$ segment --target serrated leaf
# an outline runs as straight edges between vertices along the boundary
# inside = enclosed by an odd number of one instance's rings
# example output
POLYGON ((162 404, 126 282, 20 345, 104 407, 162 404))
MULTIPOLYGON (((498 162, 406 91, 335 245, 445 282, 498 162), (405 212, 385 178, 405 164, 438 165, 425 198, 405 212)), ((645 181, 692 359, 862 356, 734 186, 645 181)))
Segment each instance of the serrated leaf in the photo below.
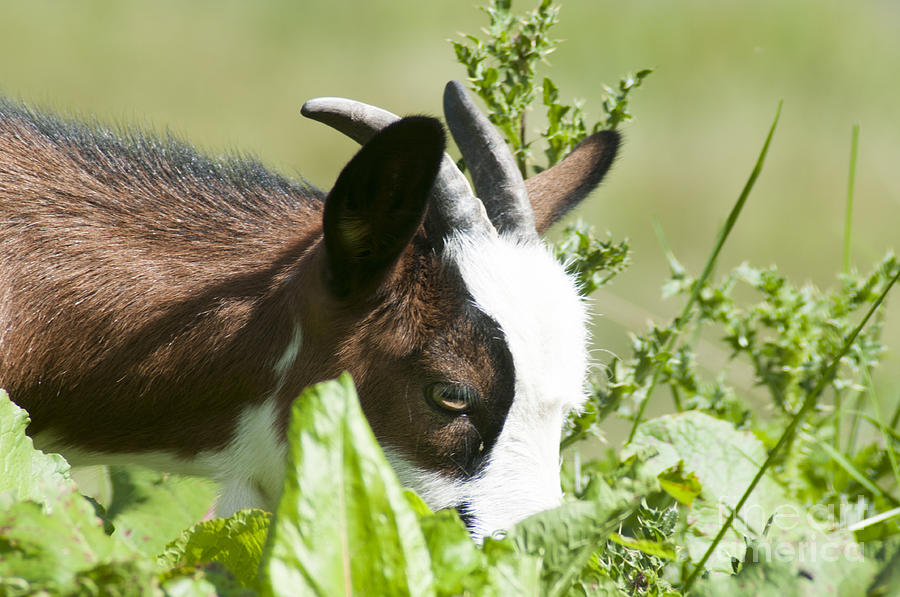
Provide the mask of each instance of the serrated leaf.
POLYGON ((169 567, 195 566, 212 562, 221 563, 243 586, 252 586, 256 580, 261 556, 270 524, 271 514, 260 510, 243 510, 226 519, 218 518, 198 523, 187 530, 177 539, 169 544, 159 559, 169 567))
POLYGON ((499 78, 499 71, 495 68, 488 68, 484 70, 483 81, 483 85, 487 87, 494 86, 497 82, 499 78))
POLYGON ((41 501, 49 495, 55 495, 61 491, 74 491, 75 487, 69 476, 70 467, 62 457, 57 454, 47 454, 34 449, 32 440, 25 433, 29 420, 27 413, 12 402, 5 391, 0 390, 0 495, 8 491, 12 500, 32 500, 41 501))
POLYGON ((289 432, 289 461, 283 495, 273 520, 260 571, 260 587, 263 595, 319 595, 327 597, 342 595, 434 595, 431 562, 417 515, 410 506, 394 473, 384 457, 364 417, 349 375, 344 374, 339 379, 309 387, 293 404, 289 432))
POLYGON ((685 472, 683 469, 683 461, 679 461, 677 465, 661 472, 657 475, 661 488, 681 503, 688 506, 692 504, 694 499, 701 493, 702 487, 696 475, 691 472, 685 472))
POLYGON ((620 535, 616 532, 609 535, 610 540, 629 549, 634 549, 650 555, 669 560, 674 560, 676 556, 676 551, 673 545, 665 543, 644 539, 637 539, 630 537, 620 535))
POLYGON ((550 106, 556 103, 558 99, 558 89, 551 79, 547 78, 544 78, 542 86, 543 96, 543 103, 548 106, 550 106))
POLYGON ((593 553, 602 547, 606 539, 630 513, 637 504, 621 500, 617 494, 605 493, 610 499, 569 502, 555 509, 538 513, 515 525, 508 535, 522 554, 540 557, 542 564, 541 573, 542 595, 551 596, 564 595, 569 591, 574 581, 583 571, 593 553))
MULTIPOLYGON (((144 559, 105 563, 79 573, 76 577, 74 583, 77 588, 72 594, 90 596, 132 596, 163 597, 164 593, 160 585, 159 570, 152 561, 144 559)), ((195 593, 191 594, 212 597, 215 593, 195 593)), ((165 597, 171 597, 170 593, 165 597)))
POLYGON ((231 573, 220 564, 214 563, 198 568, 191 568, 177 571, 175 575, 165 580, 162 584, 166 597, 256 597, 256 592, 244 586, 235 579, 231 573))

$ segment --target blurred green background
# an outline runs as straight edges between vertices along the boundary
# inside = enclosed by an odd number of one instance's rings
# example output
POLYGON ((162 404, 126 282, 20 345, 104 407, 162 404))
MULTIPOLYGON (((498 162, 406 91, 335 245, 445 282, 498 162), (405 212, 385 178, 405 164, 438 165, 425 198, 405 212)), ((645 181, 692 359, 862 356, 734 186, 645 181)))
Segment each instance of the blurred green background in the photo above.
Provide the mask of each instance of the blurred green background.
MULTIPOLYGON (((577 213, 618 238, 629 237, 634 251, 632 268, 594 298, 596 348, 628 356, 627 330, 643 331, 646 320, 673 315, 680 305, 659 299, 667 267, 651 225, 657 217, 675 254, 696 274, 709 251, 717 231, 752 167, 780 98, 785 107, 764 172, 722 256, 719 272, 743 261, 762 266, 776 263, 795 280, 830 286, 840 268, 851 126, 860 123, 861 137, 853 234, 854 264, 865 270, 889 249, 898 249, 900 214, 900 2, 889 0, 628 1, 562 0, 561 22, 553 32, 566 41, 552 57, 551 74, 565 99, 582 98, 589 117, 597 116, 603 83, 614 84, 622 74, 650 66, 656 71, 632 97, 635 120, 625 125, 626 145, 605 186, 577 213)), ((400 113, 440 113, 441 88, 448 79, 465 77, 447 41, 461 32, 475 33, 488 21, 473 2, 406 0, 341 1, 129 0, 80 1, 4 0, 0 6, 0 92, 42 107, 175 132, 210 152, 252 152, 274 168, 327 188, 354 150, 354 143, 298 114, 304 99, 337 94, 366 101, 400 113)), ((895 400, 900 389, 900 289, 893 298, 885 340, 893 349, 878 377, 883 397, 895 400)), ((727 365, 727 355, 712 349, 700 358, 714 372, 727 365)), ((537 1, 516 0, 516 12, 533 8, 537 1)))

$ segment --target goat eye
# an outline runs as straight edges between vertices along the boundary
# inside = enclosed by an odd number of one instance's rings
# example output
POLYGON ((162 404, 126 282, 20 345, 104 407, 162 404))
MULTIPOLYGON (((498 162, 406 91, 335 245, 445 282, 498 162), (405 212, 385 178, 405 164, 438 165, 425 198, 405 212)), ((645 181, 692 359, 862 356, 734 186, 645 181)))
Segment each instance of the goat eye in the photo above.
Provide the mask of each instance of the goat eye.
POLYGON ((461 384, 445 383, 438 382, 428 385, 425 389, 426 398, 432 405, 441 410, 456 414, 465 414, 478 399, 478 391, 469 386, 461 384))

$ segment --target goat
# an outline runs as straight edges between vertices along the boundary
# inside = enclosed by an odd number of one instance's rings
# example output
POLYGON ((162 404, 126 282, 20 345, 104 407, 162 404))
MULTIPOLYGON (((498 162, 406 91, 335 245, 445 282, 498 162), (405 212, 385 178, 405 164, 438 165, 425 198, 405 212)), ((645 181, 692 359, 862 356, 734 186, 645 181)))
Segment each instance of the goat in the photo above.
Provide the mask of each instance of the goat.
POLYGON ((41 113, 5 99, 0 105, 0 385, 32 416, 29 431, 38 447, 63 453, 73 464, 131 462, 173 472, 211 477, 222 484, 217 513, 227 515, 242 507, 274 508, 284 479, 286 417, 291 402, 306 385, 351 372, 365 415, 402 483, 416 490, 433 509, 456 507, 477 538, 560 502, 558 439, 565 414, 583 404, 586 366, 586 312, 574 285, 538 236, 598 185, 616 155, 620 137, 609 130, 590 136, 559 164, 524 182, 503 140, 458 82, 450 82, 444 92, 445 119, 471 173, 474 189, 445 152, 444 130, 439 120, 421 115, 403 118, 356 101, 325 97, 305 103, 302 111, 362 143, 328 194, 273 173, 250 158, 207 158, 177 139, 110 130, 41 113))

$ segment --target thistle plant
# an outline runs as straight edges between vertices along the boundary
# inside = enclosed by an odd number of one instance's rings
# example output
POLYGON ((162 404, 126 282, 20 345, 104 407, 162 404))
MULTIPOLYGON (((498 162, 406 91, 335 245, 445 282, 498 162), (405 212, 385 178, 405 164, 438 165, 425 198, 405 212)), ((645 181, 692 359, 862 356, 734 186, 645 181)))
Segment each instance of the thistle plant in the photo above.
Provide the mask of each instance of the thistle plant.
POLYGON ((653 71, 646 69, 624 76, 615 88, 605 87, 606 93, 601 105, 602 115, 593 125, 587 126, 582 101, 567 104, 560 102, 558 86, 546 76, 538 86, 537 72, 540 65, 548 65, 547 56, 558 48, 561 41, 550 36, 549 31, 558 22, 560 7, 551 0, 542 0, 538 7, 518 17, 511 12, 511 0, 491 0, 481 10, 488 15, 490 22, 483 32, 486 39, 473 35, 464 35, 464 41, 452 41, 458 62, 465 67, 472 91, 485 102, 490 119, 504 135, 511 148, 524 177, 550 167, 562 159, 586 136, 602 129, 612 129, 632 118, 628 108, 629 95, 653 71), (526 118, 538 95, 542 98, 548 125, 538 137, 530 138, 526 118), (549 145, 545 151, 547 162, 543 165, 533 164, 532 144, 542 139, 549 145))

